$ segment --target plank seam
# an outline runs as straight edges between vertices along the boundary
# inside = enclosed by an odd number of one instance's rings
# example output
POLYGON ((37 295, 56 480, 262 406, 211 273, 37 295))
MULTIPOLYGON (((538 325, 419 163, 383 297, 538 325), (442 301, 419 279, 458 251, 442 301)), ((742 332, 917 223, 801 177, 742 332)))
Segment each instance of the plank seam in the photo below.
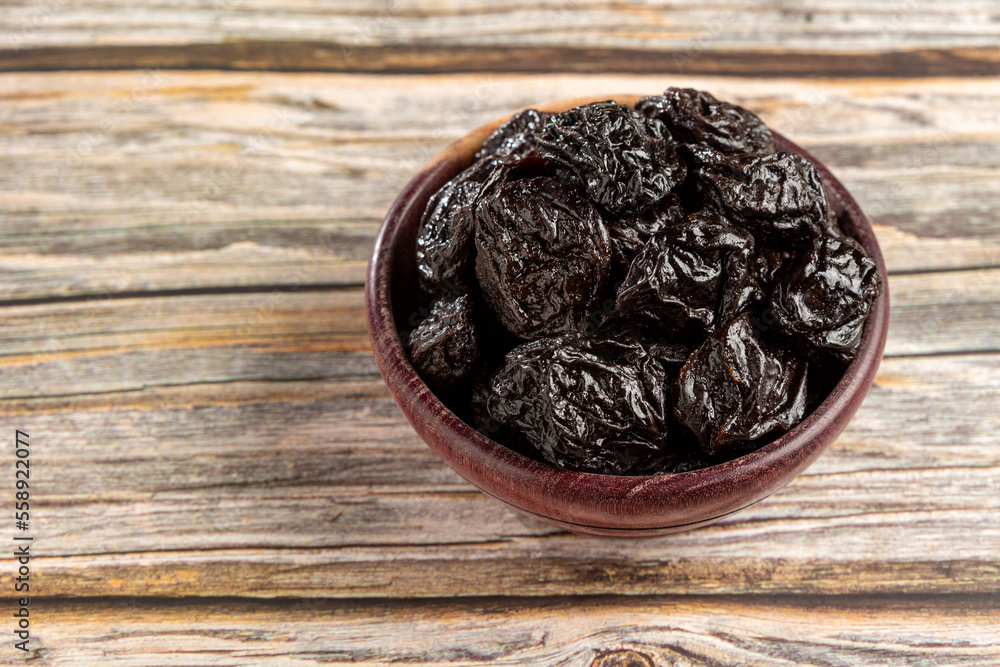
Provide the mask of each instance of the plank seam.
POLYGON ((497 72, 542 73, 566 72, 754 76, 819 76, 849 78, 870 77, 995 76, 1000 50, 994 47, 830 50, 786 49, 722 49, 697 46, 669 49, 558 47, 486 47, 474 45, 407 45, 361 46, 336 42, 284 40, 275 41, 246 39, 219 43, 191 43, 180 45, 129 45, 58 47, 0 51, 0 71, 51 71, 163 69, 404 74, 475 73, 497 72))

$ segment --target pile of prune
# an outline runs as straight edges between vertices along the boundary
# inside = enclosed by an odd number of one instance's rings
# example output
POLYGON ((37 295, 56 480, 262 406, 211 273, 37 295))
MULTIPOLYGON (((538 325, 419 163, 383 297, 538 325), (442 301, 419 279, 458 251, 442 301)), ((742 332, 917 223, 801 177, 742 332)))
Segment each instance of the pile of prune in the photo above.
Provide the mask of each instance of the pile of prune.
POLYGON ((882 289, 879 273, 861 245, 841 230, 815 166, 800 155, 776 150, 771 132, 755 114, 701 91, 673 88, 629 107, 607 100, 552 114, 529 109, 514 116, 483 143, 471 166, 440 188, 427 204, 415 242, 421 306, 413 330, 400 333, 414 367, 442 400, 479 431, 514 450, 566 470, 622 475, 673 473, 705 467, 751 452, 794 427, 829 394, 858 350, 869 310, 882 289))

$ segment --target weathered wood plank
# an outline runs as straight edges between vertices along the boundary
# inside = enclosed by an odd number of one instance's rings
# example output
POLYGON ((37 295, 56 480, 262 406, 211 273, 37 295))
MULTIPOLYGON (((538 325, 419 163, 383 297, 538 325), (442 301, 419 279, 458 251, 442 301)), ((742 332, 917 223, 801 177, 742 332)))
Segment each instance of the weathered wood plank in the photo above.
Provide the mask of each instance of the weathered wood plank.
POLYGON ((767 500, 715 526, 685 534, 635 541, 571 536, 521 516, 473 490, 437 460, 408 427, 378 380, 210 385, 106 395, 86 400, 59 398, 7 401, 1 406, 7 422, 31 433, 37 472, 35 520, 37 581, 45 595, 431 596, 524 594, 691 593, 997 592, 1000 579, 1000 451, 996 437, 1000 424, 1000 356, 888 358, 871 394, 846 432, 807 474, 767 500))
POLYGON ((533 101, 605 91, 658 91, 667 84, 700 86, 744 103, 828 162, 875 218, 891 271, 907 271, 1000 266, 1000 182, 995 155, 1000 146, 1000 79, 842 82, 677 77, 595 76, 524 77, 510 76, 385 77, 271 74, 133 72, 0 76, 0 300, 197 288, 360 284, 378 222, 402 184, 438 149, 478 124, 533 101))
MULTIPOLYGON (((0 396, 7 399, 151 390, 185 385, 263 381, 327 380, 377 375, 368 345, 361 288, 333 290, 272 290, 260 293, 176 296, 155 298, 99 298, 5 307, 0 333, 0 396)), ((886 354, 891 356, 1000 351, 1000 330, 995 326, 1000 300, 1000 269, 898 275, 892 278, 892 324, 886 354)))
POLYGON ((995 74, 1000 21, 988 0, 902 2, 881 4, 842 0, 792 7, 766 2, 719 0, 702 3, 673 1, 609 3, 604 0, 549 0, 527 3, 455 3, 432 0, 373 3, 295 3, 201 0, 170 8, 154 3, 100 2, 89 0, 71 5, 61 2, 10 6, 0 20, 0 68, 21 70, 143 66, 257 69, 408 72, 455 71, 531 71, 736 73, 754 75, 818 73, 841 76, 888 75, 995 74))
POLYGON ((311 665, 437 664, 444 665, 589 665, 593 667, 665 665, 869 665, 902 664, 925 667, 992 664, 1000 659, 1000 612, 990 598, 834 598, 804 596, 800 598, 633 598, 451 601, 441 602, 250 601, 153 603, 131 599, 84 602, 46 601, 36 610, 36 657, 53 666, 107 665, 116 667, 161 665, 222 666, 250 664, 311 665))
MULTIPOLYGON (((925 546, 943 541, 960 542, 982 527, 967 515, 954 514, 947 521, 965 523, 967 530, 953 531, 922 528, 888 541, 870 537, 855 524, 813 538, 844 540, 840 549, 871 548, 871 563, 864 565, 845 558, 779 557, 768 559, 729 554, 693 559, 663 555, 674 545, 658 541, 602 541, 599 545, 571 536, 471 544, 454 543, 426 547, 388 544, 338 549, 203 550, 33 558, 32 577, 42 595, 89 597, 116 595, 139 597, 366 597, 375 598, 454 597, 470 595, 557 595, 668 594, 689 595, 738 594, 827 595, 852 594, 996 594, 1000 570, 996 562, 996 531, 988 532, 989 545, 972 556, 944 562, 927 558, 908 560, 893 557, 892 552, 921 535, 925 546)), ((13 579, 6 575, 0 581, 9 586, 13 579)), ((771 549, 787 548, 779 543, 771 549)))
MULTIPOLYGON (((360 454, 262 451, 244 460, 205 455, 186 465, 178 458, 164 463, 176 476, 167 481, 163 472, 141 485, 167 487, 151 491, 112 487, 140 486, 120 481, 125 472, 100 476, 109 465, 93 465, 92 477, 77 469, 70 475, 84 486, 47 493, 38 499, 39 517, 35 522, 41 554, 78 556, 166 551, 265 549, 348 549, 395 544, 403 554, 429 553, 428 544, 483 545, 525 537, 542 537, 559 531, 529 522, 523 524, 509 510, 443 474, 419 451, 393 456, 359 447, 360 454), (250 480, 238 479, 242 468, 254 475, 250 480), (214 477, 212 488, 196 478, 214 477), (312 458, 320 469, 303 468, 312 458), (176 477, 190 470, 191 478, 176 477)), ((874 566, 879 549, 893 548, 887 560, 927 564, 932 557, 949 558, 965 565, 987 562, 1000 546, 1000 524, 981 515, 1000 510, 996 480, 1000 465, 996 456, 975 466, 946 466, 934 471, 912 466, 908 468, 815 473, 757 507, 706 533, 660 540, 656 547, 670 546, 671 558, 690 560, 692 570, 727 553, 763 564, 790 558, 847 562, 860 571, 874 566), (954 546, 930 547, 934 541, 975 529, 982 532, 959 553, 954 546), (831 545, 809 546, 806 540, 820 538, 861 549, 841 559, 832 555, 831 545), (786 548, 782 557, 768 555, 777 544, 786 548), (735 548, 730 543, 745 537, 749 543, 735 548)), ((581 539, 561 553, 561 558, 609 555, 598 540, 581 539)), ((148 470, 157 462, 142 450, 131 454, 137 469, 148 470)), ((493 555, 508 560, 530 545, 508 546, 493 555)), ((636 556, 655 558, 656 548, 637 547, 636 556)), ((37 464, 43 471, 54 466, 44 459, 37 464)), ((627 567, 641 567, 630 558, 621 563, 627 567)), ((413 583, 415 592, 434 585, 413 583)), ((945 591, 952 582, 940 581, 935 583, 945 591)), ((447 560, 447 549, 434 554, 447 560)), ((810 572, 816 566, 799 564, 810 572)))
MULTIPOLYGON (((919 5, 873 4, 858 0, 818 0, 803 6, 783 6, 767 1, 704 0, 666 0, 611 2, 604 0, 515 0, 498 4, 483 0, 471 0, 458 5, 447 0, 393 0, 363 4, 346 0, 328 2, 263 0, 216 3, 209 0, 193 0, 176 9, 145 0, 139 2, 82 0, 71 6, 59 6, 35 32, 36 40, 53 44, 114 43, 142 44, 161 39, 220 42, 241 39, 318 39, 356 37, 364 44, 425 43, 434 38, 442 43, 517 43, 578 44, 583 37, 595 45, 626 46, 630 39, 636 43, 699 38, 698 31, 720 21, 733 30, 718 40, 755 44, 776 44, 821 48, 846 42, 854 47, 883 46, 892 41, 926 45, 988 45, 990 36, 1000 35, 1000 21, 990 0, 924 0, 919 5), (558 29, 571 27, 583 32, 573 36, 558 29), (795 32, 793 26, 809 32, 795 32)), ((26 21, 46 8, 22 2, 9 7, 0 26, 6 32, 17 33, 26 21)))
POLYGON ((377 374, 370 354, 361 288, 326 291, 272 291, 261 293, 72 301, 43 305, 10 307, 9 318, 0 325, 0 339, 7 343, 0 372, 8 381, 0 383, 0 397, 34 396, 40 391, 50 395, 95 394, 194 384, 263 380, 268 381, 316 380, 377 374))
POLYGON ((744 50, 724 48, 702 49, 694 44, 679 48, 621 48, 446 45, 360 46, 356 44, 325 41, 279 41, 248 40, 235 42, 145 46, 44 47, 32 49, 0 50, 0 72, 68 71, 149 68, 205 70, 411 74, 446 74, 476 72, 539 73, 572 72, 797 77, 930 77, 943 76, 994 77, 1000 64, 1000 49, 990 47, 867 49, 836 50, 755 48, 744 50))
POLYGON ((478 0, 458 4, 444 0, 392 0, 368 3, 305 0, 293 3, 268 0, 221 2, 193 0, 172 8, 147 0, 137 2, 82 0, 50 7, 25 2, 9 5, 0 23, 7 48, 59 45, 227 42, 246 40, 318 40, 351 41, 360 45, 403 44, 487 44, 497 46, 545 45, 566 46, 581 44, 621 48, 673 44, 682 46, 759 48, 766 45, 845 49, 944 46, 991 46, 1000 32, 1000 21, 990 0, 923 0, 919 4, 891 3, 875 4, 857 0, 820 0, 793 7, 757 0, 666 0, 611 2, 604 0, 517 0, 501 3, 478 0))
POLYGON ((890 336, 885 350, 888 356, 920 354, 956 353, 967 351, 1000 351, 1000 328, 998 320, 1000 309, 1000 294, 989 285, 1000 281, 1000 269, 978 271, 961 271, 926 274, 909 274, 890 277, 891 303, 890 336))
MULTIPOLYGON (((2 408, 9 421, 31 420, 30 426, 47 434, 45 450, 54 452, 46 465, 58 465, 59 475, 39 481, 52 501, 62 500, 66 491, 103 498, 103 480, 108 480, 108 500, 120 493, 139 495, 244 484, 251 487, 305 485, 414 490, 461 490, 466 487, 454 477, 440 476, 433 457, 407 425, 377 376, 318 381, 253 382, 193 385, 94 396, 4 400, 2 408), (411 469, 415 465, 426 471, 426 479, 411 469), (285 467, 268 468, 280 457, 285 467), (103 443, 101 448, 86 445, 94 440, 103 443)), ((831 473, 892 469, 990 466, 995 459, 997 417, 996 354, 964 357, 932 357, 886 360, 868 399, 835 448, 810 470, 831 473), (928 403, 947 405, 982 404, 982 410, 935 410, 927 416, 928 403)))

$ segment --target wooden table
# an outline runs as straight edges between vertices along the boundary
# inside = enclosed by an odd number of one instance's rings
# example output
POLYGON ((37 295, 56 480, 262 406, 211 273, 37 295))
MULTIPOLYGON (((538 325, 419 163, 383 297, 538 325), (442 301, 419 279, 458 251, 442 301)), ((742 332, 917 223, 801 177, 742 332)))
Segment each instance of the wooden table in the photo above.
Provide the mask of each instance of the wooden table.
POLYGON ((15 564, 3 560, 0 664, 81 665, 557 664, 562 665, 1000 665, 1000 19, 991 0, 777 2, 538 0, 513 2, 196 0, 179 5, 120 0, 7 3, 0 15, 0 337, 5 506, 14 503, 15 429, 28 433, 32 463, 30 529, 3 537, 32 535, 30 656, 13 649, 15 564), (471 128, 523 104, 602 91, 654 93, 669 85, 701 87, 745 105, 829 164, 872 216, 890 267, 894 320, 877 383, 847 431, 807 473, 769 500, 711 528, 650 540, 580 538, 521 517, 477 492, 440 462, 415 435, 389 397, 371 357, 363 315, 362 283, 372 240, 394 194, 430 155, 471 128))

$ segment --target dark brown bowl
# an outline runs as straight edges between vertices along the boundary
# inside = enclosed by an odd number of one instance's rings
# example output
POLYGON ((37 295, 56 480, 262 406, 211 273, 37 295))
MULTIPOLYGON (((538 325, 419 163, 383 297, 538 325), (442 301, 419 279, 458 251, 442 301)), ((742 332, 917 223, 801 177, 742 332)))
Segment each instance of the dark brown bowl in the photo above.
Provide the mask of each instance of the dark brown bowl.
MULTIPOLYGON (((565 471, 527 458, 487 438, 460 419, 433 394, 412 367, 401 344, 397 328, 410 329, 416 302, 415 239, 421 215, 430 196, 443 184, 470 164, 475 150, 505 118, 476 129, 438 154, 409 182, 386 215, 374 248, 366 284, 366 307, 371 343, 379 369, 396 402, 424 441, 459 474, 487 494, 524 513, 574 532, 616 536, 648 536, 682 531, 709 524, 760 501, 790 482, 816 459, 842 431, 856 411, 872 383, 881 358, 888 329, 889 299, 884 262, 870 222, 844 187, 817 159, 775 132, 779 149, 796 152, 811 160, 823 177, 832 205, 849 231, 862 243, 882 274, 883 290, 872 309, 857 356, 827 399, 791 431, 760 449, 726 463, 684 473, 655 476, 614 476, 565 471)), ((549 102, 533 108, 558 112, 593 101, 611 99, 633 106, 638 96, 602 96, 549 102)))

